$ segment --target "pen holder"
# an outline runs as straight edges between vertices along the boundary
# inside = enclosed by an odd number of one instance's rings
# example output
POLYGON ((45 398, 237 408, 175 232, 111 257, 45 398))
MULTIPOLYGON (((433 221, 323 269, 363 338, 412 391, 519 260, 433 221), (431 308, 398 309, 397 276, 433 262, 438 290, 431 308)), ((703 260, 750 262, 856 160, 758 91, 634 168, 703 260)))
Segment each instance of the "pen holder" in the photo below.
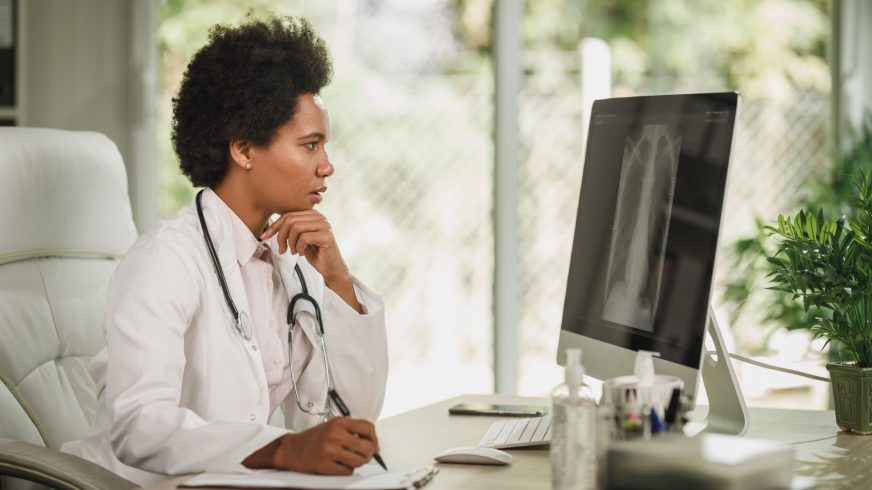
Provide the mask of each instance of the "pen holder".
POLYGON ((673 393, 676 389, 680 393, 683 389, 683 381, 677 377, 661 375, 654 376, 653 382, 648 384, 640 384, 636 376, 629 375, 609 379, 604 382, 602 397, 600 404, 602 414, 599 423, 605 426, 600 428, 601 438, 613 441, 624 440, 646 439, 669 430, 669 426, 679 424, 681 420, 673 393))

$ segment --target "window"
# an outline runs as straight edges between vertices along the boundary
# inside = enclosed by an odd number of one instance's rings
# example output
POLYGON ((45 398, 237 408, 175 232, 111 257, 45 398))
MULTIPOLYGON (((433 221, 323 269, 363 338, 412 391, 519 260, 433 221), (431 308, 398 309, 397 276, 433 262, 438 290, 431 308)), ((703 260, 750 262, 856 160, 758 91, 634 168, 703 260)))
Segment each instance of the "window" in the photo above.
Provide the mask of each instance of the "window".
MULTIPOLYGON (((267 11, 307 17, 329 44, 335 60, 335 78, 323 95, 331 114, 334 136, 328 148, 337 169, 321 209, 330 219, 351 270, 386 298, 391 365, 385 415, 457 394, 493 391, 494 164, 494 74, 491 50, 493 0, 347 0, 334 2, 225 0, 221 2, 168 0, 163 4, 159 31, 163 56, 159 129, 163 216, 192 201, 193 191, 178 171, 169 140, 172 99, 189 57, 204 43, 212 24, 239 22, 250 8, 256 15, 267 11)), ((825 129, 829 115, 829 70, 823 56, 829 32, 826 0, 747 0, 742 2, 663 0, 644 2, 634 0, 530 0, 525 2, 522 29, 524 78, 519 98, 520 157, 517 202, 520 353, 517 389, 523 394, 543 395, 562 378, 554 361, 582 169, 586 105, 593 97, 734 90, 744 94, 721 241, 724 253, 735 240, 754 231, 754 214, 767 217, 790 211, 791 197, 828 167, 825 129)), ((773 346, 750 309, 733 319, 736 351, 760 354, 773 346)), ((720 260, 719 279, 725 281, 728 260, 720 260)), ((757 395, 768 396, 773 386, 757 388, 757 395)))

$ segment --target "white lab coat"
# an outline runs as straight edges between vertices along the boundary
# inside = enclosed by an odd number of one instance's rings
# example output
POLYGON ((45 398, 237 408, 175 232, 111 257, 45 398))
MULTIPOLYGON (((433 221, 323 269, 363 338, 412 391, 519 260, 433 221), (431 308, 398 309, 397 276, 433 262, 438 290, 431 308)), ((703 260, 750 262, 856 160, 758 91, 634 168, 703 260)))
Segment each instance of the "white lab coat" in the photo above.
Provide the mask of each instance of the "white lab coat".
MULTIPOLYGON (((241 462, 250 454, 288 431, 269 425, 269 393, 262 360, 254 337, 248 342, 237 333, 207 250, 195 207, 190 205, 140 238, 130 250, 111 279, 105 323, 107 346, 95 359, 91 368, 101 396, 92 433, 85 439, 64 445, 64 450, 93 461, 143 486, 171 476, 203 471, 246 471, 241 462)), ((290 299, 300 289, 293 267, 299 262, 310 293, 321 305, 333 383, 354 416, 376 420, 382 406, 387 375, 387 354, 383 304, 378 296, 354 279, 356 294, 368 312, 361 316, 325 286, 321 275, 303 257, 275 253, 278 249, 273 236, 271 246, 290 299)), ((251 317, 231 234, 231 216, 219 211, 218 196, 208 188, 202 198, 206 221, 232 297, 238 309, 251 317)), ((323 402, 326 393, 323 363, 311 316, 301 312, 298 322, 306 334, 294 336, 294 341, 310 344, 303 370, 297 373, 301 400, 323 402)), ((298 432, 322 421, 298 410, 292 391, 283 405, 285 427, 298 432)))

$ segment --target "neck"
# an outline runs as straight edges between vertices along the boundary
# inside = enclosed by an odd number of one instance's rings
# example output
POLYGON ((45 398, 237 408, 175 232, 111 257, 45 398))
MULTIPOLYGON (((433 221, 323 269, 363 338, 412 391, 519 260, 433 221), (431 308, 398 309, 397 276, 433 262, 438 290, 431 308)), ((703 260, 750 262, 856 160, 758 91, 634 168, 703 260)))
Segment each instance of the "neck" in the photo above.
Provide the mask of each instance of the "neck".
POLYGON ((257 205, 250 200, 250 194, 239 186, 234 185, 226 180, 212 189, 239 218, 258 240, 260 234, 266 226, 271 213, 267 210, 259 209, 257 205))

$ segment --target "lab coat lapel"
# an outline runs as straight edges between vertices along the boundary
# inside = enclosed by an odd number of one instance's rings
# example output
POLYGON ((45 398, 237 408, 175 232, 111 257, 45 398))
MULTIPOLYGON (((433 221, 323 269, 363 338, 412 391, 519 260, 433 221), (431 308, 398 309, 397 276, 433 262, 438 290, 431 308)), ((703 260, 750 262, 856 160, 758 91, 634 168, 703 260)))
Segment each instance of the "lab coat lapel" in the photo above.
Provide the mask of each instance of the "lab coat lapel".
POLYGON ((245 312, 251 320, 247 294, 242 279, 232 235, 232 227, 231 218, 218 200, 220 199, 211 188, 207 188, 204 193, 203 200, 204 216, 206 220, 210 235, 226 280, 231 297, 239 312, 245 312))
MULTIPOLYGON (((232 235, 232 225, 229 221, 230 217, 217 208, 221 205, 213 200, 221 199, 212 190, 207 188, 203 197, 204 216, 224 274, 231 297, 240 315, 244 314, 251 320, 250 310, 247 295, 236 256, 236 252, 232 235)), ((255 377, 266 393, 267 383, 257 340, 253 333, 251 341, 247 341, 234 330, 234 334, 238 337, 240 347, 246 352, 255 377), (254 345, 257 349, 248 348, 254 345)), ((233 321, 232 314, 225 303, 220 306, 227 311, 228 318, 233 321)), ((215 287, 220 287, 216 278, 215 287)))
POLYGON ((250 310, 247 298, 247 292, 243 283, 240 269, 237 261, 235 248, 231 240, 225 239, 217 251, 219 258, 231 296, 236 306, 240 313, 244 312, 251 320, 250 310))
MULTIPOLYGON (((229 235, 225 235, 217 252, 223 269, 228 288, 239 313, 247 315, 249 320, 251 319, 247 293, 243 282, 240 268, 237 261, 235 248, 229 235)), ((268 385, 261 352, 257 342, 257 338, 252 331, 252 339, 248 342, 236 332, 239 346, 246 352, 249 366, 256 381, 261 389, 262 397, 261 404, 266 414, 270 405, 268 385)))

